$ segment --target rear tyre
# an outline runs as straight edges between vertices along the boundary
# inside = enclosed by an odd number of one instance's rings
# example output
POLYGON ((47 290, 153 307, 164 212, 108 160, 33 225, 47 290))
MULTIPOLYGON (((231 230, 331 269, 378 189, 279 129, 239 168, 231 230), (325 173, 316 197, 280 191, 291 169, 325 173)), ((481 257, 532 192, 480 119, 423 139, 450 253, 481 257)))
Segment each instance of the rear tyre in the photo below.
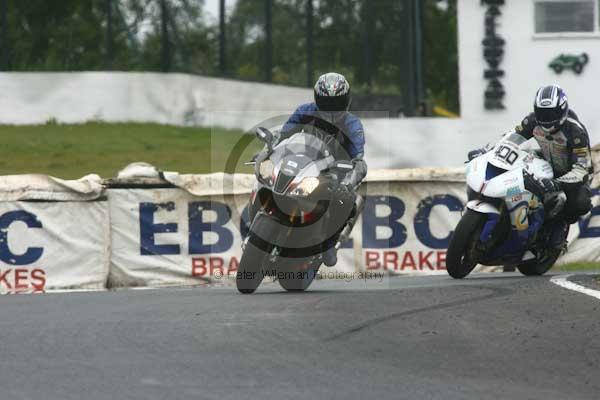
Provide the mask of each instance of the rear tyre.
POLYGON ((321 264, 319 263, 316 267, 312 266, 306 269, 299 268, 290 270, 282 273, 278 280, 282 288, 288 291, 293 292, 298 292, 305 291, 311 284, 316 276, 321 264))
POLYGON ((536 259, 529 262, 518 265, 517 267, 522 274, 526 276, 539 276, 545 274, 554 264, 560 255, 561 255, 562 249, 557 249, 553 248, 546 251, 543 257, 539 260, 536 259))
POLYGON ((248 240, 242 255, 238 269, 236 279, 236 284, 238 291, 244 294, 251 294, 258 288, 264 277, 264 265, 267 258, 268 254, 263 251, 254 245, 251 240, 248 240))
POLYGON ((487 215, 468 209, 459 222, 450 241, 446 257, 447 271, 450 276, 456 279, 461 279, 465 277, 474 269, 477 264, 473 259, 477 243, 484 225, 487 220, 487 215))
POLYGON ((560 256, 566 244, 570 226, 566 223, 563 225, 558 225, 558 227, 547 227, 545 232, 543 232, 541 243, 545 243, 547 245, 541 247, 544 248, 541 258, 532 260, 519 265, 517 267, 522 274, 528 276, 539 276, 544 274, 549 270, 550 270, 560 256))

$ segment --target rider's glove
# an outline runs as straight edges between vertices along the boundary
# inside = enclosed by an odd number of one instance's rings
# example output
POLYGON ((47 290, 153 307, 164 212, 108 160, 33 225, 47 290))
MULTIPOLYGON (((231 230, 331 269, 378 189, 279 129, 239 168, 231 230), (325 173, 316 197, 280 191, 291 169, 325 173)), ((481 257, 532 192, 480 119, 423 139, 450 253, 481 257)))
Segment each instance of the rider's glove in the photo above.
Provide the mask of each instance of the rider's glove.
POLYGON ((354 191, 362 181, 366 175, 367 171, 367 166, 362 158, 358 158, 353 160, 354 167, 352 171, 348 172, 343 179, 341 183, 342 185, 347 187, 349 191, 354 191))
POLYGON ((543 204, 547 219, 551 219, 557 216, 563 209, 567 199, 565 192, 560 192, 552 192, 545 195, 543 204))
POLYGON ((552 179, 547 178, 539 179, 534 176, 526 171, 523 172, 524 178, 524 183, 525 189, 531 192, 539 198, 543 199, 546 194, 551 193, 557 192, 561 191, 561 187, 559 183, 552 179))
POLYGON ((543 202, 544 208, 547 212, 547 217, 552 218, 558 214, 562 209, 566 200, 566 197, 562 191, 560 183, 555 180, 546 178, 540 179, 535 178, 534 176, 526 171, 524 171, 524 183, 525 189, 537 196, 543 202))
POLYGON ((341 185, 345 187, 350 191, 354 191, 355 187, 358 185, 356 173, 355 174, 353 170, 352 172, 350 172, 342 179, 341 184, 341 185))
POLYGON ((486 153, 485 149, 483 148, 479 148, 481 149, 476 149, 468 152, 468 162, 469 162, 478 157, 486 153))
POLYGON ((545 179, 540 179, 539 181, 545 192, 546 193, 553 193, 561 191, 561 187, 560 183, 553 179, 543 178, 545 179))
POLYGON ((472 161, 473 159, 478 157, 490 151, 493 147, 493 145, 489 144, 487 144, 487 145, 481 148, 475 149, 470 151, 467 156, 468 156, 468 162, 472 161))

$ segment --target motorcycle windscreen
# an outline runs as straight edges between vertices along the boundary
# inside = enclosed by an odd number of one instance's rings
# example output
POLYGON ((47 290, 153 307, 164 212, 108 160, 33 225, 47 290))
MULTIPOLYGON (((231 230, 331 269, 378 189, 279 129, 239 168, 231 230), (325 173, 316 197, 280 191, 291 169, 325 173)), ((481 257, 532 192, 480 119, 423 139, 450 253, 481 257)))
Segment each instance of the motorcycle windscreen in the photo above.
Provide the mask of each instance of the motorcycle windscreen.
POLYGON ((313 160, 318 160, 326 157, 330 155, 329 140, 333 140, 333 138, 321 137, 303 132, 301 132, 294 135, 288 139, 280 143, 276 148, 274 153, 270 158, 280 160, 283 158, 292 154, 302 154, 313 160))
POLYGON ((507 170, 502 168, 497 167, 490 163, 489 163, 486 168, 486 181, 490 180, 506 172, 507 172, 507 170))

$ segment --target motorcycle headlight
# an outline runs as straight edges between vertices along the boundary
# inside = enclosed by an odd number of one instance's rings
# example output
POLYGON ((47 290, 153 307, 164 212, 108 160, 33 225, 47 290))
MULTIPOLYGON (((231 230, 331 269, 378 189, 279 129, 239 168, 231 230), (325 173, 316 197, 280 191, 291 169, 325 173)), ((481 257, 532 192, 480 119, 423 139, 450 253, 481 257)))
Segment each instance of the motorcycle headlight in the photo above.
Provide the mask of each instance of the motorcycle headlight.
POLYGON ((314 192, 319 185, 319 179, 315 177, 309 177, 303 179, 290 193, 290 195, 306 197, 307 196, 314 192))
POLYGON ((261 177, 262 178, 266 181, 270 180, 273 174, 274 169, 274 165, 272 161, 267 159, 267 160, 262 161, 259 166, 259 173, 261 177))

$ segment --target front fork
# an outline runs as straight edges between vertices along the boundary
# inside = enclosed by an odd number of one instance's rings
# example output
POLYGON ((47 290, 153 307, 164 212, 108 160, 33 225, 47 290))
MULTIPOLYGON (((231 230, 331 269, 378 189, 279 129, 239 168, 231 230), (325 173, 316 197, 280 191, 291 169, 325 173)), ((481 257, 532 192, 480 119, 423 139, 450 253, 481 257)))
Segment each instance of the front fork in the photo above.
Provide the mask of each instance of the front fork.
POLYGON ((542 207, 532 210, 528 216, 528 225, 526 231, 514 232, 510 214, 504 205, 499 209, 487 204, 484 211, 479 203, 479 212, 486 214, 488 218, 482 228, 476 250, 478 257, 482 257, 490 259, 495 259, 502 256, 507 250, 521 248, 524 254, 533 249, 540 231, 544 222, 544 211, 542 207))
POLYGON ((467 202, 467 207, 473 211, 487 215, 487 220, 481 228, 478 242, 475 246, 474 250, 475 256, 478 259, 486 257, 492 254, 496 248, 504 242, 508 237, 512 229, 512 225, 510 220, 510 216, 504 204, 498 208, 491 204, 482 202, 477 200, 467 202))
POLYGON ((353 213, 342 230, 336 243, 334 248, 338 249, 342 246, 340 245, 349 238, 355 224, 362 213, 364 209, 364 198, 360 195, 356 193, 356 198, 353 213))

